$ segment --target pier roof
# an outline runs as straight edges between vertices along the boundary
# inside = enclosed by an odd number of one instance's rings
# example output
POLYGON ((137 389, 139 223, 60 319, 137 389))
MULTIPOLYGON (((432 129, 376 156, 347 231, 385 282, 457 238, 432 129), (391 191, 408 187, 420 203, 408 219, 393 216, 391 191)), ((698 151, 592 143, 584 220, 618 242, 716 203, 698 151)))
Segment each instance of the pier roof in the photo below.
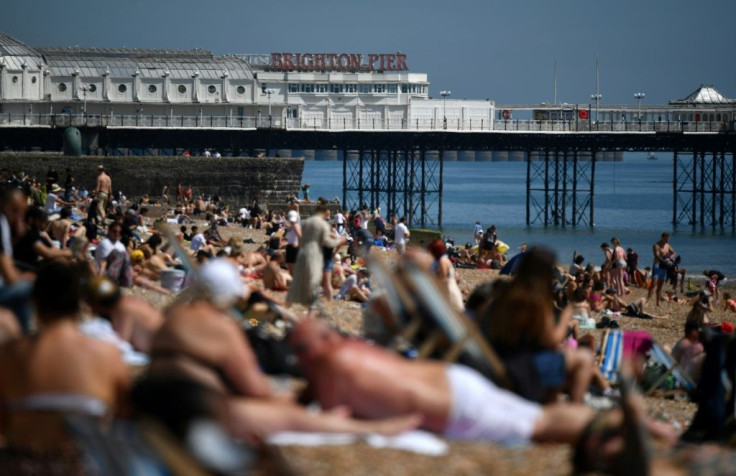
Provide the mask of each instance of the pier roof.
POLYGON ((251 79, 252 75, 247 64, 239 58, 228 56, 215 56, 208 50, 176 50, 88 48, 37 48, 54 74, 60 76, 70 76, 77 73, 84 77, 95 77, 107 72, 113 77, 120 78, 136 75, 142 78, 159 78, 168 72, 173 80, 190 78, 196 73, 202 79, 215 80, 226 76, 232 79, 251 79))
POLYGON ((727 104, 736 103, 736 100, 730 99, 725 97, 711 85, 701 85, 701 86, 685 98, 677 100, 670 101, 670 104, 727 104))
POLYGON ((0 65, 13 70, 22 70, 24 67, 41 68, 43 61, 39 53, 32 48, 9 35, 0 32, 0 65))

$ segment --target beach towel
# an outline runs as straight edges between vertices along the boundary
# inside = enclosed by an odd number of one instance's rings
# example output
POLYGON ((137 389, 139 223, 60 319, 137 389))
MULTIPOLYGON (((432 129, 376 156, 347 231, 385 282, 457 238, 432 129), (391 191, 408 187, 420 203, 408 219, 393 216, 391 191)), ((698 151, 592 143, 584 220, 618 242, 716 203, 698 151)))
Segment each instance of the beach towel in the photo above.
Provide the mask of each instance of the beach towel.
POLYGON ((374 448, 391 448, 431 456, 441 456, 448 453, 448 444, 437 436, 426 431, 414 430, 390 437, 376 434, 363 435, 347 434, 314 433, 294 432, 282 432, 272 435, 267 439, 267 443, 279 446, 307 446, 311 447, 331 445, 344 445, 353 444, 360 441, 364 441, 374 448))

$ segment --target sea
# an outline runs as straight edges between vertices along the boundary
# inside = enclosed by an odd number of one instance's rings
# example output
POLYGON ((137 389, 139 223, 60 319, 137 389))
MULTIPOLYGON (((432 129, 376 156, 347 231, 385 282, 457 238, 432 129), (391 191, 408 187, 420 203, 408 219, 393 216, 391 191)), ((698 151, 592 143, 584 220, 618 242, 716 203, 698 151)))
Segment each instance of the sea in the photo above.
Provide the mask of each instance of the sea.
MULTIPOLYGON (((664 231, 671 232, 671 245, 682 259, 681 267, 686 269, 688 275, 699 275, 706 269, 717 269, 732 278, 736 278, 736 256, 733 251, 736 235, 730 230, 694 227, 686 224, 672 225, 673 188, 672 183, 672 155, 663 154, 656 160, 649 160, 643 153, 627 153, 623 162, 597 162, 595 185, 595 226, 561 227, 525 224, 526 166, 525 162, 445 162, 444 167, 443 234, 452 237, 459 246, 471 241, 474 222, 480 221, 484 229, 493 224, 497 229, 498 238, 510 246, 509 256, 515 254, 522 243, 545 246, 557 252, 559 263, 569 263, 575 250, 589 262, 599 264, 604 260, 600 245, 615 236, 619 238, 624 248, 632 247, 639 255, 640 267, 651 266, 653 245, 664 231)), ((342 162, 306 161, 302 182, 311 184, 310 197, 342 197, 342 162)))

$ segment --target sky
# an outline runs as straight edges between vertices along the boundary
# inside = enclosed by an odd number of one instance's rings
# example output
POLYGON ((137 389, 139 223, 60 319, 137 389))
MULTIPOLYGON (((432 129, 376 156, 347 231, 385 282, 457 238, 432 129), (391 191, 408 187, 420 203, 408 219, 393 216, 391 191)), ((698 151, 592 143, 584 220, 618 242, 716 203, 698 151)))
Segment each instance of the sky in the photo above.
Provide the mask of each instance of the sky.
POLYGON ((601 104, 635 104, 634 92, 646 93, 642 104, 660 104, 687 96, 701 84, 712 84, 729 98, 736 98, 736 36, 732 27, 736 14, 735 0, 456 0, 452 1, 350 0, 272 1, 231 0, 10 0, 2 7, 0 30, 31 46, 69 46, 185 49, 204 48, 217 54, 286 52, 301 53, 405 53, 410 71, 429 74, 430 96, 439 97, 439 90, 450 90, 454 99, 492 99, 498 104, 529 104, 554 101, 554 66, 557 61, 558 102, 587 104, 595 90, 595 58, 598 53, 601 104))

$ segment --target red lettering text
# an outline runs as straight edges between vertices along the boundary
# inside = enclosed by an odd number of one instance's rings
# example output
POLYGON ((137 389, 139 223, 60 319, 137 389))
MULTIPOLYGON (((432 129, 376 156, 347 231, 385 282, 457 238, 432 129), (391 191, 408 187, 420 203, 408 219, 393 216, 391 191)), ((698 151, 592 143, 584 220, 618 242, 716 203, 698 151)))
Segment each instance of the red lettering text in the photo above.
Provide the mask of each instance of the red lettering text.
POLYGON ((330 70, 334 70, 335 68, 335 60, 337 55, 335 54, 327 54, 326 57, 329 62, 329 68, 330 70))
POLYGON ((406 55, 402 54, 397 54, 397 67, 396 69, 400 71, 404 71, 408 69, 407 67, 406 60, 406 55))
POLYGON ((271 68, 277 69, 281 69, 282 67, 282 55, 279 53, 272 53, 271 58, 271 68))
POLYGON ((293 55, 289 53, 284 53, 283 56, 283 69, 290 70, 296 69, 295 68, 295 66, 293 62, 293 55))
POLYGON ((325 68, 325 55, 323 54, 316 54, 315 56, 314 69, 320 70, 324 70, 325 68))
POLYGON ((368 68, 369 70, 373 70, 375 69, 374 65, 379 58, 379 55, 375 54, 369 54, 368 57, 368 68))

